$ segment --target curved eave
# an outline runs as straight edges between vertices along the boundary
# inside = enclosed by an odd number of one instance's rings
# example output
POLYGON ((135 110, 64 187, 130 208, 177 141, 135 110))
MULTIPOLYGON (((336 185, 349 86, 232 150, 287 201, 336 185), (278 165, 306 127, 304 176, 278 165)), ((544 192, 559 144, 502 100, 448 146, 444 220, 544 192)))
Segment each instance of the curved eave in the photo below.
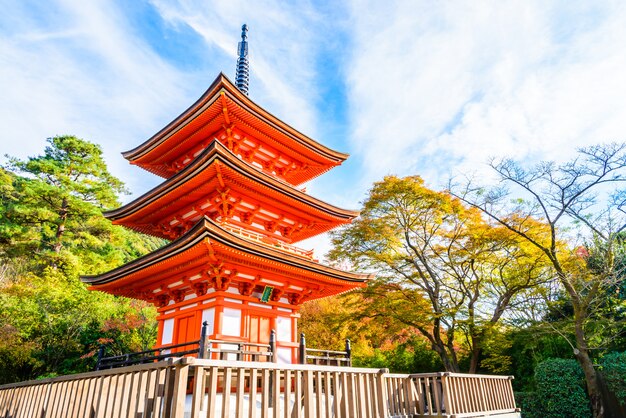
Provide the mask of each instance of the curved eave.
POLYGON ((347 272, 340 270, 260 245, 237 236, 225 230, 208 218, 204 217, 183 236, 169 244, 153 252, 108 272, 99 275, 87 276, 81 276, 81 281, 96 289, 123 279, 159 263, 166 262, 187 251, 192 250, 206 241, 210 245, 222 245, 232 250, 241 252, 249 256, 256 257, 265 263, 272 262, 298 269, 305 273, 313 274, 317 277, 323 276, 325 282, 353 287, 361 287, 373 276, 364 274, 347 272))
POLYGON ((314 173, 309 179, 318 175, 332 167, 340 164, 347 159, 349 155, 331 149, 308 137, 282 121, 256 104, 247 96, 240 92, 224 74, 220 74, 205 93, 190 107, 156 134, 139 146, 122 153, 123 157, 149 171, 163 177, 168 177, 168 173, 158 165, 152 166, 146 161, 138 163, 151 152, 165 142, 188 124, 201 115, 206 105, 216 101, 219 97, 221 91, 225 92, 230 100, 263 123, 324 159, 331 166, 318 173, 314 173))
POLYGON ((340 224, 349 222, 357 216, 359 212, 336 207, 313 197, 251 166, 240 159, 219 142, 213 142, 191 163, 175 175, 156 187, 129 203, 117 209, 105 212, 104 216, 118 224, 128 223, 129 227, 141 232, 153 235, 161 236, 147 227, 128 221, 137 211, 143 211, 158 202, 161 207, 168 202, 168 197, 177 190, 184 190, 186 184, 201 174, 213 164, 217 162, 245 177, 251 182, 263 187, 272 189, 282 197, 289 199, 286 204, 296 209, 296 204, 303 205, 334 220, 326 229, 317 231, 313 234, 297 239, 301 240, 333 228, 332 223, 340 224))

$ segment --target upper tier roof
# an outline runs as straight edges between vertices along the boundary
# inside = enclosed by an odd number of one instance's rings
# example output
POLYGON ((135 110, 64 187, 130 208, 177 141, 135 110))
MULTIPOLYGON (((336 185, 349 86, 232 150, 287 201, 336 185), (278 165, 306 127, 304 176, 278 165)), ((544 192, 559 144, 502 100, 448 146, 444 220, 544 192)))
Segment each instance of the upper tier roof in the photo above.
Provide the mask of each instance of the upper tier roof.
POLYGON ((185 168, 164 182, 133 201, 117 209, 103 214, 117 224, 121 224, 140 232, 169 239, 179 237, 204 215, 244 227, 284 242, 296 242, 325 232, 339 225, 349 223, 359 212, 341 209, 310 196, 288 184, 244 162, 220 143, 213 142, 185 168))
POLYGON ((222 72, 203 95, 196 102, 173 121, 151 138, 139 146, 122 154, 130 162, 164 178, 170 177, 183 168, 187 164, 212 141, 217 139, 250 162, 257 165, 295 185, 305 182, 342 163, 349 155, 329 149, 291 127, 260 107, 237 89, 222 72))
POLYGON ((161 295, 176 293, 181 302, 185 296, 204 286, 220 291, 226 290, 231 286, 240 287, 240 292, 251 291, 269 282, 294 304, 307 300, 338 294, 354 288, 364 286, 370 275, 345 272, 316 262, 247 240, 222 228, 205 216, 183 236, 162 248, 108 272, 98 275, 80 277, 83 282, 91 285, 90 289, 130 297, 153 301, 161 295))

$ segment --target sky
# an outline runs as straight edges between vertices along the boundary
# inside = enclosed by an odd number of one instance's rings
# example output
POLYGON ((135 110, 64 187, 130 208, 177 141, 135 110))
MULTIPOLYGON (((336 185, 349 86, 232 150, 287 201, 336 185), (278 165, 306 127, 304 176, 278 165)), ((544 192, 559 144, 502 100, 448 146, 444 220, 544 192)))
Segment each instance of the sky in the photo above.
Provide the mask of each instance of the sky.
MULTIPOLYGON (((389 174, 422 176, 432 188, 442 189, 450 178, 468 174, 487 181, 492 174, 486 164, 490 158, 512 157, 530 165, 541 160, 563 160, 572 156, 577 147, 626 139, 626 4, 622 1, 497 1, 353 0, 349 1, 137 0, 0 0, 0 153, 23 158, 42 153, 46 138, 69 133, 101 145, 111 172, 124 181, 132 194, 123 200, 141 195, 162 180, 130 164, 119 154, 144 142, 197 100, 221 71, 234 81, 237 47, 243 22, 249 25, 250 98, 269 112, 330 148, 352 155, 345 163, 306 185, 309 193, 343 208, 358 209, 372 183, 389 174)), ((325 236, 302 245, 322 253, 329 247, 325 236)))

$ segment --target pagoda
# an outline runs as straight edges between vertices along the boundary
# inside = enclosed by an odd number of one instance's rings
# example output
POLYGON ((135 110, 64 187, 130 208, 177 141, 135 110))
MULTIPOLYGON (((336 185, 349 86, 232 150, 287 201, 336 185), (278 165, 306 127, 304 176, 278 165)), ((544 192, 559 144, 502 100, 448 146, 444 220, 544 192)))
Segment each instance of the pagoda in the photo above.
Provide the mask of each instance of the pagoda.
POLYGON ((297 324, 299 306, 306 301, 342 293, 364 285, 369 276, 339 270, 319 263, 311 252, 292 245, 350 222, 359 213, 339 208, 308 195, 299 186, 343 162, 349 156, 330 149, 299 132, 261 108, 248 98, 247 28, 243 25, 235 85, 221 73, 202 96, 178 117, 141 145, 122 154, 129 162, 163 178, 161 184, 129 203, 104 215, 115 224, 172 241, 162 248, 106 273, 81 278, 91 289, 150 302, 158 307, 158 327, 157 348, 198 340, 203 322, 208 323, 208 338, 226 341, 266 344, 270 339, 270 330, 276 330, 277 361, 288 363, 297 361, 297 324))

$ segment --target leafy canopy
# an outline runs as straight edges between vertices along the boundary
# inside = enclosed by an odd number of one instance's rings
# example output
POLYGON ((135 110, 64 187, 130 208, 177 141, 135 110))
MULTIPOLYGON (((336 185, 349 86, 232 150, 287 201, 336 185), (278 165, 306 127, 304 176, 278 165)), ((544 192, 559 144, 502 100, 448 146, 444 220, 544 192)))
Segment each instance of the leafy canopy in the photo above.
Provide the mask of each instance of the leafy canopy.
POLYGON ((122 183, 108 172, 99 146, 72 136, 51 137, 43 155, 22 160, 11 158, 6 166, 0 169, 0 331, 0 383, 89 370, 93 353, 99 342, 116 340, 114 351, 137 351, 152 345, 156 337, 154 308, 99 292, 88 291, 78 278, 82 274, 92 274, 109 270, 157 248, 162 244, 161 240, 141 235, 112 224, 102 216, 102 210, 118 205, 118 194, 124 190, 122 183))
MULTIPOLYGON (((448 371, 459 371, 458 353, 464 348, 469 348, 471 360, 470 371, 476 371, 488 335, 507 309, 524 293, 532 292, 550 277, 546 275, 544 255, 520 240, 504 228, 486 223, 477 209, 468 207, 448 193, 434 191, 426 187, 422 179, 416 176, 406 177, 387 176, 382 181, 375 183, 363 205, 361 216, 350 225, 333 234, 333 249, 328 256, 335 261, 347 260, 356 267, 375 270, 379 279, 365 291, 371 301, 370 312, 371 316, 383 316, 415 328, 429 340, 448 371)), ((534 227, 539 231, 545 230, 541 222, 535 222, 534 227)))

